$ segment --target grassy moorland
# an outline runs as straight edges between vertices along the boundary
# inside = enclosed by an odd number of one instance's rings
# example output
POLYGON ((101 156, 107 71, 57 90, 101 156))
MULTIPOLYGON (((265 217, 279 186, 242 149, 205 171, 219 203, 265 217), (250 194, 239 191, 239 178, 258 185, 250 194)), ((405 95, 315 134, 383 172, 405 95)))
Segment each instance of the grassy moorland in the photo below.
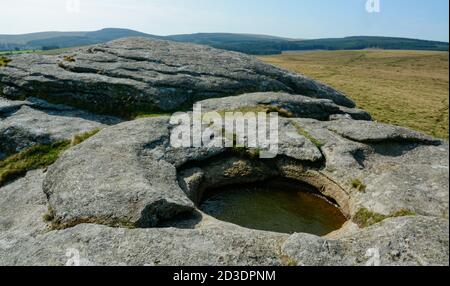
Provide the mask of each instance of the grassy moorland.
POLYGON ((295 72, 304 74, 315 79, 328 84, 345 93, 356 102, 358 106, 370 112, 375 120, 396 125, 405 126, 440 138, 449 139, 449 52, 409 51, 377 50, 363 50, 361 51, 325 51, 294 53, 285 53, 281 55, 260 57, 264 61, 295 72))
POLYGON ((0 56, 3 55, 11 55, 20 54, 33 53, 39 51, 37 50, 11 50, 9 51, 0 51, 0 56))

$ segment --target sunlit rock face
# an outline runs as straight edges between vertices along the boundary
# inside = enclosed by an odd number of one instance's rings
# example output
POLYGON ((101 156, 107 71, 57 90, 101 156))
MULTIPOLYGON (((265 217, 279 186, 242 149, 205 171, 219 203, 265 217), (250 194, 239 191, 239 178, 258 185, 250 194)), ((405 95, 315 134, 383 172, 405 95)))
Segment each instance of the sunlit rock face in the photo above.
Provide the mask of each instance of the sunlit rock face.
MULTIPOLYGON (((81 144, 65 151, 53 165, 28 172, 0 188, 0 265, 66 265, 68 248, 78 250, 81 265, 418 265, 448 265, 449 247, 448 144, 408 129, 370 121, 370 115, 358 109, 340 93, 304 77, 292 74, 261 63, 247 56, 194 45, 136 39, 127 39, 75 50, 59 56, 26 55, 14 56, 7 67, 0 67, 0 159, 37 144, 49 144, 95 128, 101 131, 81 144), (133 112, 151 109, 170 110, 198 100, 207 111, 252 110, 278 111, 279 148, 275 158, 262 159, 246 149, 217 147, 175 148, 169 143, 173 127, 168 116, 125 121, 133 112), (254 202, 239 191, 245 191, 245 186, 263 184, 267 196, 277 196, 277 206, 295 211, 302 207, 293 197, 283 198, 270 192, 272 186, 264 184, 271 180, 289 180, 291 187, 297 190, 306 185, 315 197, 299 197, 308 209, 327 203, 334 208, 324 218, 324 225, 338 219, 331 229, 316 231, 292 228, 269 229, 221 217, 216 206, 210 211, 204 205, 211 196, 210 190, 231 190, 238 203, 238 218, 242 218, 254 202), (120 115, 122 119, 98 114, 105 113, 120 115)), ((282 218, 284 226, 291 223, 292 216, 282 218)), ((262 204, 270 212, 276 212, 276 208, 262 204)), ((300 220, 308 216, 308 212, 301 212, 300 220)))
POLYGON ((97 112, 126 116, 135 113, 152 110, 173 110, 184 108, 198 100, 242 94, 248 92, 282 91, 294 94, 302 94, 309 97, 329 99, 339 105, 353 107, 354 103, 339 92, 303 76, 291 73, 261 62, 247 55, 197 45, 139 38, 129 38, 98 45, 76 49, 61 55, 44 55, 32 54, 13 56, 7 66, 0 69, 0 91, 9 98, 23 98, 31 96, 39 97, 55 103, 63 103, 97 112))

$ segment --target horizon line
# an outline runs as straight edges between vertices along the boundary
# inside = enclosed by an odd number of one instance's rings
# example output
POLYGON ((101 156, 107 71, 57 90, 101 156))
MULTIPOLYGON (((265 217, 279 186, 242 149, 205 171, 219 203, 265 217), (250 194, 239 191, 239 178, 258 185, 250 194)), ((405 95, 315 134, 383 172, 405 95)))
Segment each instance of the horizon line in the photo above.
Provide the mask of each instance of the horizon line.
POLYGON ((300 37, 296 38, 284 36, 277 35, 256 33, 246 32, 195 32, 187 33, 165 34, 161 35, 128 28, 108 27, 98 29, 90 30, 55 30, 39 31, 22 33, 12 34, 5 34, 1 33, 0 36, 17 36, 33 34, 44 33, 82 33, 86 33, 100 31, 109 29, 126 30, 142 33, 147 35, 165 37, 184 35, 205 34, 225 34, 244 35, 265 36, 283 39, 288 40, 294 40, 302 41, 324 39, 336 39, 354 37, 379 37, 390 38, 407 39, 427 41, 446 43, 449 44, 449 40, 438 40, 432 39, 416 38, 401 36, 375 35, 368 35, 370 34, 362 35, 332 36, 312 38, 304 38, 300 37))

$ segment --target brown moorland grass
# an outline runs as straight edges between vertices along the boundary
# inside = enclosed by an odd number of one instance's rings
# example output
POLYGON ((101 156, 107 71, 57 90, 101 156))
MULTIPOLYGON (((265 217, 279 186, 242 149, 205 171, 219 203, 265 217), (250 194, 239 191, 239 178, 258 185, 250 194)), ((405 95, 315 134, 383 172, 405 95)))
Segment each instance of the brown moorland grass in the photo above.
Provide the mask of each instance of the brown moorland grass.
POLYGON ((280 55, 259 57, 261 60, 292 71, 303 74, 332 86, 337 89, 342 91, 356 102, 357 106, 366 110, 372 114, 375 120, 386 123, 408 127, 440 138, 449 139, 449 52, 411 51, 373 50, 364 50, 362 51, 321 51, 297 53, 287 53, 280 55))

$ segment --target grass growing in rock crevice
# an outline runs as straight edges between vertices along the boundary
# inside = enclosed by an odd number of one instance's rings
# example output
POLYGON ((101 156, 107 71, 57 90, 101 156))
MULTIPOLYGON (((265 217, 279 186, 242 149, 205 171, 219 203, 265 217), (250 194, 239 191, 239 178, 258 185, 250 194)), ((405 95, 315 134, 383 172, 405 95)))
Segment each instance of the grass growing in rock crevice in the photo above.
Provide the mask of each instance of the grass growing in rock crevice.
POLYGON ((295 267, 299 265, 299 263, 294 259, 286 255, 282 255, 284 256, 281 256, 281 261, 283 266, 290 267, 295 267))
POLYGON ((365 208, 362 208, 357 212, 353 218, 353 222, 355 223, 362 228, 365 228, 381 222, 389 218, 392 218, 408 216, 414 216, 417 214, 416 213, 410 210, 404 209, 400 210, 389 215, 385 215, 373 212, 365 208))
POLYGON ((8 65, 8 63, 12 61, 12 60, 6 57, 2 56, 0 56, 0 67, 4 67, 8 65))
POLYGON ((314 144, 319 149, 323 147, 324 145, 322 142, 315 138, 304 129, 298 123, 294 121, 292 121, 292 124, 296 129, 299 134, 306 138, 314 144))
POLYGON ((353 188, 360 192, 365 192, 367 188, 367 186, 359 179, 356 178, 352 180, 351 183, 352 188, 353 188))
POLYGON ((64 56, 64 61, 69 62, 75 62, 76 61, 74 56, 64 56))
POLYGON ((70 140, 59 141, 50 145, 35 145, 5 159, 0 161, 0 187, 18 178, 25 176, 28 171, 46 167, 52 165, 60 156, 64 151, 81 143, 100 131, 97 129, 81 134, 76 135, 70 140))
POLYGON ((165 112, 155 112, 151 113, 139 112, 141 113, 137 113, 132 116, 132 119, 137 119, 150 118, 154 118, 167 116, 171 116, 172 114, 173 113, 165 112))
POLYGON ((75 146, 83 142, 93 136, 97 134, 100 130, 101 129, 94 129, 94 130, 84 133, 73 136, 72 140, 71 141, 71 146, 75 146))
POLYGON ((28 171, 49 166, 57 160, 62 152, 70 147, 70 140, 55 143, 51 145, 37 145, 29 148, 0 162, 0 187, 7 183, 25 175, 28 171))

